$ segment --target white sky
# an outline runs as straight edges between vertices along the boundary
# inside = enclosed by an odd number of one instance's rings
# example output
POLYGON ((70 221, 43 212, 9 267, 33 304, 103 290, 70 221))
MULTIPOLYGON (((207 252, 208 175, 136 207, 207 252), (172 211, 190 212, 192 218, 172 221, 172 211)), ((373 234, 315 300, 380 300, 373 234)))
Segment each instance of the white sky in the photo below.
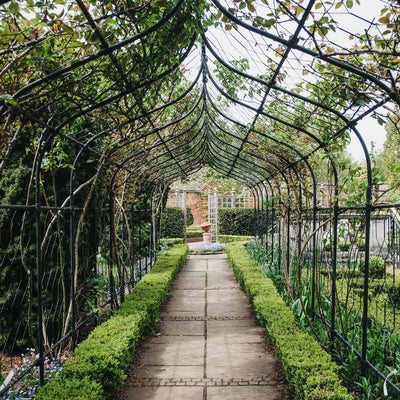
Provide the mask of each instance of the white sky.
MULTIPOLYGON (((331 40, 344 45, 349 40, 347 32, 362 33, 369 25, 367 21, 376 21, 380 16, 380 11, 384 5, 383 0, 360 0, 361 5, 357 5, 354 1, 354 6, 351 10, 353 15, 347 13, 342 9, 338 10, 337 22, 341 21, 339 27, 344 31, 339 30, 335 33, 331 32, 329 35, 331 40), (359 15, 367 20, 363 21, 356 18, 355 15, 359 15)), ((374 152, 377 153, 383 150, 383 146, 386 138, 386 134, 384 126, 379 125, 375 118, 367 117, 358 123, 357 128, 364 140, 368 148, 368 151, 371 151, 371 141, 374 141, 374 152)), ((351 136, 352 140, 347 148, 348 153, 352 156, 353 160, 362 162, 364 159, 364 152, 358 140, 352 132, 351 136)), ((229 49, 229 52, 232 53, 232 58, 240 59, 241 53, 240 49, 233 48, 226 40, 225 35, 218 35, 217 31, 211 27, 209 30, 218 36, 218 41, 222 43, 222 48, 229 49)), ((197 74, 199 61, 195 59, 190 65, 194 70, 188 71, 188 76, 197 74)), ((213 69, 212 64, 209 68, 213 69)))
MULTIPOLYGON (((364 140, 367 146, 369 151, 371 151, 371 141, 375 142, 374 143, 374 153, 378 153, 383 150, 383 146, 386 138, 386 132, 383 126, 379 125, 375 119, 368 117, 358 123, 357 128, 364 140)), ((353 133, 350 139, 352 139, 347 149, 349 153, 355 161, 364 161, 364 153, 360 144, 360 143, 353 133)))

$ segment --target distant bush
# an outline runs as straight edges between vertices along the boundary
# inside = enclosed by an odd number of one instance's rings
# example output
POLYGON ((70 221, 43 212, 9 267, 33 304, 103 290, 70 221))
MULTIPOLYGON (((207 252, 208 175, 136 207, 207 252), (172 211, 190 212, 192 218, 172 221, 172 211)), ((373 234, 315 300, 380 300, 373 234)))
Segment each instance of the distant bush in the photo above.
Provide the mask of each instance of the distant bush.
POLYGON ((184 238, 184 221, 183 210, 179 207, 166 207, 162 213, 161 222, 161 238, 184 238))
MULTIPOLYGON (((166 207, 162 213, 161 222, 161 238, 184 238, 184 216, 182 208, 178 207, 166 207)), ((194 218, 192 213, 190 207, 187 207, 187 226, 192 225, 194 221, 194 218)))
POLYGON ((194 217, 192 213, 191 209, 188 205, 187 210, 187 226, 189 226, 193 225, 194 221, 194 217))
POLYGON ((243 236, 231 235, 227 235, 219 234, 218 237, 218 241, 221 243, 227 243, 239 241, 248 241, 252 239, 254 237, 252 236, 243 236))
POLYGON ((165 246, 171 246, 175 244, 183 244, 183 238, 164 238, 160 239, 160 245, 165 246))
MULTIPOLYGON (((379 279, 384 277, 385 273, 385 262, 383 258, 378 256, 371 256, 369 259, 369 278, 374 279, 379 279)), ((359 268, 361 273, 365 274, 365 260, 366 259, 362 258, 359 263, 359 268)))
POLYGON ((219 233, 227 235, 243 235, 250 236, 254 234, 256 221, 255 218, 255 214, 253 209, 243 208, 225 208, 219 210, 219 233))

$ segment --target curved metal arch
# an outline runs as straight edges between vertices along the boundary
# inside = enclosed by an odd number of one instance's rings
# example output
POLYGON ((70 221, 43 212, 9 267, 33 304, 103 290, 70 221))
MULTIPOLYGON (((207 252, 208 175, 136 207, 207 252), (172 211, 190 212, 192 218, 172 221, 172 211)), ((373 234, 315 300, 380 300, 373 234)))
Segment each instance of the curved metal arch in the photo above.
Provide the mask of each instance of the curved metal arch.
MULTIPOLYGON (((209 120, 219 129, 225 133, 239 140, 258 148, 258 145, 253 142, 247 138, 242 138, 231 133, 225 130, 224 128, 220 127, 210 113, 207 113, 209 117, 209 120)), ((293 163, 280 154, 276 154, 275 152, 268 151, 286 163, 287 166, 289 166, 293 163)), ((264 161, 270 163, 278 170, 279 170, 281 166, 278 167, 270 161, 269 160, 261 159, 264 161)), ((218 113, 219 109, 214 108, 216 107, 212 101, 209 102, 218 113)), ((273 138, 268 135, 264 134, 260 136, 271 138, 273 138)), ((228 120, 236 125, 240 126, 241 125, 235 124, 234 119, 228 120)), ((275 142, 284 144, 284 142, 279 141, 275 139, 274 140, 275 142)), ((224 115, 222 112, 218 114, 225 118, 225 113, 224 115)), ((259 131, 251 130, 255 133, 260 134, 259 131)), ((293 150, 291 146, 287 145, 291 150, 293 150)), ((298 152, 296 153, 300 154, 302 153, 298 152)))
MULTIPOLYGON (((300 157, 301 161, 304 161, 311 175, 313 183, 314 191, 315 193, 316 183, 317 185, 314 171, 308 160, 308 156, 304 156, 297 148, 287 143, 277 139, 269 135, 257 130, 253 130, 255 133, 271 140, 286 147, 296 153, 300 157)), ((294 168, 293 162, 288 160, 281 155, 276 155, 285 161, 290 168, 294 168)), ((228 134, 224 129, 217 124, 210 114, 208 114, 211 121, 220 129, 228 134)), ((253 146, 258 147, 257 144, 247 139, 245 142, 253 146)), ((211 103, 218 113, 220 111, 214 104, 211 99, 209 99, 211 103)), ((231 122, 236 124, 238 121, 230 119, 231 122)), ((225 118, 228 118, 221 112, 220 114, 225 118)))
MULTIPOLYGON (((201 97, 199 97, 193 107, 184 115, 176 120, 170 122, 160 127, 158 127, 143 134, 138 137, 131 139, 124 143, 114 149, 114 152, 118 151, 123 148, 147 137, 151 135, 156 131, 160 131, 168 128, 173 125, 177 124, 192 115, 199 105, 201 101, 201 97)), ((173 141, 194 129, 200 120, 203 116, 204 112, 204 104, 201 105, 201 110, 194 123, 188 128, 176 135, 173 135, 165 139, 165 142, 173 141)), ((139 153, 133 153, 124 160, 123 163, 124 164, 128 162, 135 157, 139 153)), ((144 152, 160 146, 163 144, 157 143, 139 152, 144 152)))
MULTIPOLYGON (((156 179, 153 175, 159 171, 160 164, 158 164, 156 172, 146 170, 141 172, 137 177, 141 178, 145 176, 149 180, 152 182, 156 181, 156 179)), ((190 165, 190 162, 193 162, 193 154, 191 154, 181 160, 181 162, 184 162, 184 165, 190 165)), ((196 161, 199 153, 201 157, 203 152, 204 154, 204 147, 199 147, 196 151, 194 155, 196 161)), ((125 165, 119 164, 117 169, 114 172, 113 177, 119 173, 122 168, 126 169, 125 165)), ((146 161, 150 163, 163 156, 163 154, 159 154, 146 161)), ((136 174, 137 172, 136 170, 132 171, 133 170, 128 169, 128 175, 127 179, 130 179, 131 174, 136 174)), ((169 163, 173 160, 168 159, 163 161, 163 163, 169 163)), ((178 176, 182 176, 182 171, 173 171, 177 172, 178 176)), ((171 165, 168 165, 164 168, 170 168, 173 164, 172 162, 171 165)), ((201 163, 202 161, 202 156, 198 162, 201 163)), ((184 152, 180 154, 182 155, 186 154, 188 152, 184 152)), ((164 175, 161 174, 162 179, 164 180, 164 175)), ((201 138, 200 137, 200 141, 205 139, 201 138)), ((200 135, 201 131, 197 134, 200 135)))
MULTIPOLYGON (((319 59, 348 71, 366 79, 366 80, 374 83, 387 93, 393 101, 400 105, 400 98, 394 93, 392 89, 383 83, 371 74, 347 63, 345 63, 335 59, 327 54, 320 53, 299 45, 297 44, 298 40, 288 40, 281 38, 281 37, 259 29, 237 18, 222 5, 219 0, 210 0, 218 9, 223 14, 228 18, 244 28, 281 44, 288 48, 294 49, 311 56, 316 59, 319 59)), ((310 0, 309 5, 315 1, 310 0)), ((304 27, 304 22, 302 27, 304 27)))
MULTIPOLYGON (((335 115, 347 124, 346 126, 339 131, 344 132, 345 130, 350 129, 354 132, 363 149, 367 167, 367 171, 368 185, 372 185, 371 162, 368 151, 364 141, 357 129, 355 129, 354 123, 336 110, 323 104, 298 94, 284 89, 278 86, 273 82, 267 82, 262 79, 250 75, 238 70, 230 65, 217 54, 208 41, 203 31, 202 37, 205 45, 219 62, 225 66, 228 70, 248 79, 255 81, 267 87, 272 87, 277 90, 288 95, 288 96, 297 98, 303 101, 323 109, 335 115)), ((293 125, 294 129, 307 133, 305 131, 293 125)), ((321 148, 325 148, 327 144, 321 141, 321 148)), ((331 156, 329 152, 326 153, 331 156)), ((367 202, 372 200, 367 200, 367 202)))
POLYGON ((71 123, 74 120, 89 113, 115 101, 128 94, 132 94, 137 90, 141 88, 146 87, 155 82, 169 75, 180 66, 190 53, 194 46, 196 40, 196 36, 193 36, 190 44, 186 51, 180 58, 179 62, 175 63, 174 65, 152 79, 141 83, 136 86, 132 87, 125 91, 120 92, 117 94, 91 107, 89 107, 83 111, 77 113, 61 123, 54 129, 59 129, 66 125, 71 123))
MULTIPOLYGON (((208 125, 208 129, 213 134, 208 137, 210 137, 210 141, 215 144, 215 140, 219 141, 220 142, 224 145, 228 146, 236 150, 239 150, 239 147, 231 143, 229 143, 223 140, 220 136, 215 133, 209 124, 208 125)), ((273 162, 268 159, 264 159, 260 156, 250 151, 247 151, 246 154, 247 154, 254 158, 270 165, 274 168, 274 172, 279 171, 280 167, 279 169, 273 162)), ((242 161, 247 161, 247 160, 241 157, 242 161)), ((222 151, 222 148, 218 146, 219 150, 222 151)), ((252 162, 253 164, 259 166, 253 162, 252 162)), ((269 174, 272 172, 268 170, 269 174)), ((216 124, 217 128, 219 127, 216 124)))
MULTIPOLYGON (((210 155, 214 156, 214 161, 218 161, 221 157, 228 162, 223 165, 227 164, 230 165, 232 160, 227 155, 235 156, 233 154, 225 150, 221 153, 221 148, 213 142, 207 142, 207 146, 210 155), (215 149, 213 146, 216 146, 216 151, 215 149)), ((267 178, 259 172, 248 168, 248 161, 243 162, 240 158, 241 163, 240 166, 242 171, 248 175, 256 177, 260 180, 267 178)), ((251 182, 256 182, 255 177, 251 182)), ((249 163, 255 165, 255 163, 249 163)), ((265 169, 262 166, 261 169, 265 169)))
MULTIPOLYGON (((181 156, 186 156, 181 159, 181 162, 185 162, 185 165, 190 165, 190 163, 195 161, 200 163, 204 155, 205 148, 201 146, 196 149, 194 153, 189 153, 189 151, 184 151, 179 154, 181 156)), ((163 161, 157 165, 157 171, 150 171, 148 175, 149 179, 155 179, 154 173, 155 174, 159 173, 160 168, 167 169, 172 168, 171 159, 168 159, 163 161)), ((158 159, 162 155, 157 155, 149 161, 153 162, 158 159)), ((199 142, 205 142, 205 138, 201 136, 199 142)), ((181 177, 182 174, 181 171, 177 171, 181 177)), ((162 173, 165 173, 164 169, 162 173)), ((193 150, 194 148, 190 149, 193 150)))
MULTIPOLYGON (((318 145, 323 145, 323 142, 316 136, 310 132, 302 128, 297 127, 290 123, 277 117, 249 105, 244 102, 234 98, 227 93, 219 86, 215 80, 212 75, 208 75, 215 88, 225 97, 235 103, 255 112, 258 112, 262 115, 286 126, 294 129, 303 133, 312 139, 316 141, 318 145)), ((306 157, 302 153, 293 146, 292 146, 287 143, 277 139, 272 136, 263 133, 264 136, 278 143, 288 147, 302 155, 302 157, 306 157)), ((209 98, 210 103, 216 108, 217 108, 211 98, 209 98)), ((260 135, 262 133, 255 129, 252 130, 260 135)), ((238 121, 231 120, 231 122, 237 123, 238 121)), ((222 114, 227 118, 226 114, 222 114)))
MULTIPOLYGON (((159 21, 151 27, 140 33, 122 41, 116 44, 103 49, 94 54, 76 62, 71 64, 67 67, 55 71, 42 78, 32 82, 18 91, 13 95, 13 99, 17 99, 22 95, 28 92, 42 83, 48 82, 77 68, 101 57, 112 53, 116 50, 120 49, 127 45, 131 44, 140 39, 154 32, 169 21, 179 10, 182 5, 186 0, 178 0, 175 6, 159 21)), ((3 110, 4 104, 0 108, 0 115, 3 110)))
MULTIPOLYGON (((290 145, 285 142, 278 140, 272 136, 269 135, 257 130, 253 129, 253 133, 254 132, 275 142, 283 145, 293 151, 300 156, 300 161, 305 161, 307 165, 308 169, 312 168, 308 161, 308 156, 305 156, 298 150, 293 146, 290 145)), ((233 123, 244 127, 244 124, 241 124, 240 122, 233 119, 223 113, 218 109, 215 110, 220 113, 219 114, 233 123)), ((294 168, 294 164, 292 161, 290 162, 280 155, 279 157, 285 160, 288 168, 294 168)), ((246 142, 251 145, 258 146, 252 142, 247 139, 246 142)), ((217 107, 213 103, 211 99, 209 99, 213 107, 217 107)), ((209 114, 210 119, 215 123, 215 122, 209 114)), ((223 128, 219 127, 221 130, 223 128)))
MULTIPOLYGON (((240 169, 238 170, 233 170, 230 176, 236 179, 247 187, 250 188, 254 181, 250 181, 249 179, 249 175, 248 171, 245 171, 240 169)), ((225 169, 227 168, 225 163, 222 164, 218 163, 216 158, 215 158, 208 160, 209 165, 218 172, 225 176, 229 177, 227 173, 228 173, 229 169, 225 169)))

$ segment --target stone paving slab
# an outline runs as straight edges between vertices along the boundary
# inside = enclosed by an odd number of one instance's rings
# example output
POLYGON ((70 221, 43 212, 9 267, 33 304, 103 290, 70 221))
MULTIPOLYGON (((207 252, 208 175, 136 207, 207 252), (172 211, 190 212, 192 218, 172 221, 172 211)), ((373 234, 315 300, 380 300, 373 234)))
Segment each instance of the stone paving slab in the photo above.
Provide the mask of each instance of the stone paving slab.
POLYGON ((207 389, 207 400, 258 400, 262 399, 269 400, 280 400, 287 399, 286 394, 276 393, 276 388, 272 387, 256 386, 242 386, 238 387, 211 387, 207 389))
POLYGON ((202 365, 204 357, 204 345, 205 339, 202 337, 193 336, 191 340, 185 341, 181 340, 172 342, 156 343, 150 342, 145 345, 143 350, 144 350, 139 359, 142 364, 147 365, 202 365))
POLYGON ((204 336, 204 332, 205 328, 203 321, 176 321, 164 320, 156 327, 156 331, 160 333, 165 336, 178 336, 189 335, 193 336, 197 335, 200 336, 204 336))
POLYGON ((203 400, 203 387, 175 387, 135 387, 131 388, 120 397, 120 400, 190 400, 203 400))
POLYGON ((139 381, 144 382, 143 378, 156 379, 166 380, 167 379, 172 379, 179 376, 179 380, 194 379, 203 379, 203 364, 197 366, 193 365, 177 366, 144 366, 136 368, 133 376, 139 381))
POLYGON ((280 384, 280 368, 262 328, 258 326, 246 295, 242 292, 232 273, 224 254, 190 256, 187 263, 172 285, 171 296, 163 308, 160 320, 154 327, 156 334, 143 342, 136 358, 136 363, 129 372, 128 380, 119 394, 118 400, 229 400, 286 400, 293 399, 288 389, 280 384))

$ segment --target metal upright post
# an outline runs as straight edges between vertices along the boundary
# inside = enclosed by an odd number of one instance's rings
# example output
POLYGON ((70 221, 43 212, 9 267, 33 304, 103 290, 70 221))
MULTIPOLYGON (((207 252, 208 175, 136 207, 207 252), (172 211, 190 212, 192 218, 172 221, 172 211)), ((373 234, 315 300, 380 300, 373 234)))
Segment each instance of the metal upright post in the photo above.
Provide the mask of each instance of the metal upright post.
POLYGON ((187 235, 187 197, 186 198, 187 194, 186 189, 183 189, 182 206, 183 210, 184 224, 184 243, 186 243, 187 235))
POLYGON ((215 228, 215 242, 218 243, 218 189, 216 188, 214 188, 214 208, 215 228))
POLYGON ((175 190, 175 207, 179 207, 179 190, 177 187, 175 190))
POLYGON ((208 214, 207 219, 210 223, 211 221, 211 189, 208 189, 208 201, 207 205, 208 209, 208 214))

